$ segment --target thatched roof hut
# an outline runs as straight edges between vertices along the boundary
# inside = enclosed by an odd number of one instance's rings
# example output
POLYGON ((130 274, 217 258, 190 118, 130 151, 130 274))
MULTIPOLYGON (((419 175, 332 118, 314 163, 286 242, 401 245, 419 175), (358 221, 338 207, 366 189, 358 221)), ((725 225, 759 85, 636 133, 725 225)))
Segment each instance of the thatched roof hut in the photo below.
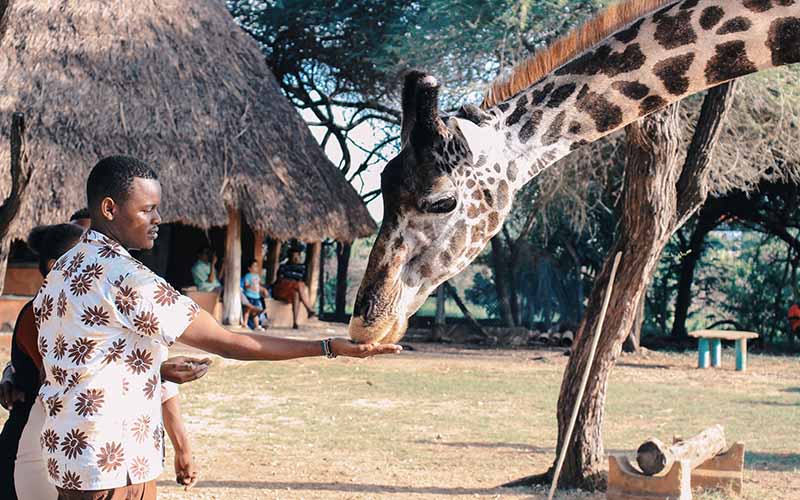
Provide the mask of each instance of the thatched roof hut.
POLYGON ((228 224, 227 206, 240 210, 249 227, 275 238, 318 241, 326 237, 347 241, 373 233, 375 226, 359 196, 320 149, 300 115, 282 94, 255 41, 237 26, 221 0, 11 0, 0 23, 0 171, 0 197, 8 193, 10 183, 8 138, 11 112, 23 111, 27 119, 30 160, 35 170, 26 200, 12 231, 13 237, 23 238, 34 225, 64 220, 84 203, 84 183, 90 169, 99 158, 111 154, 127 154, 144 159, 158 171, 164 190, 162 215, 166 222, 180 222, 203 228, 228 224))

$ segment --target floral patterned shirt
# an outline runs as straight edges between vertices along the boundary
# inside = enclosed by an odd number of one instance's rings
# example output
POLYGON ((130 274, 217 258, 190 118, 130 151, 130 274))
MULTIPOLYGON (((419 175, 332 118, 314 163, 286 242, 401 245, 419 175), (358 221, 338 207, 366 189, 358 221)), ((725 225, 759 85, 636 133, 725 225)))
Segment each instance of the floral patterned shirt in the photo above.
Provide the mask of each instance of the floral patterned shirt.
POLYGON ((39 393, 47 411, 41 442, 51 482, 64 489, 89 490, 109 489, 149 481, 161 474, 163 437, 162 425, 160 365, 166 356, 164 347, 172 345, 198 314, 199 307, 145 267, 116 242, 100 233, 89 230, 79 243, 57 261, 34 300, 34 313, 39 333, 39 346, 46 376, 39 393))

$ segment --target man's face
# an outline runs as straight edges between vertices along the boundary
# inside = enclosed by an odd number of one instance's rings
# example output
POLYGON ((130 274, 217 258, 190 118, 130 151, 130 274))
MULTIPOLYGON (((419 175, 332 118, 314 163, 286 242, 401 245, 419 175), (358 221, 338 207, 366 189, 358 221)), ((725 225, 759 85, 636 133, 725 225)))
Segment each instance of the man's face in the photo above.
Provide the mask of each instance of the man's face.
POLYGON ((161 198, 161 186, 157 180, 151 179, 135 178, 128 193, 127 199, 115 205, 114 216, 110 223, 113 227, 115 235, 119 238, 121 244, 126 248, 146 250, 153 248, 155 240, 158 235, 158 224, 162 223, 158 210, 161 198))

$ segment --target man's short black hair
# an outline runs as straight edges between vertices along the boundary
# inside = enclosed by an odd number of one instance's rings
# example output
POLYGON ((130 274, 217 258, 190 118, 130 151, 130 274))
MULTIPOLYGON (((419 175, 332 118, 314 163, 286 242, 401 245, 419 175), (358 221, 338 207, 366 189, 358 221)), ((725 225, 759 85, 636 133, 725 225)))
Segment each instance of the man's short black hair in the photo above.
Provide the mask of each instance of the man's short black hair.
POLYGON ((89 219, 90 217, 90 213, 88 209, 89 208, 82 208, 72 214, 69 220, 71 222, 82 219, 89 219))
POLYGON ((135 178, 158 180, 157 175, 151 168, 141 161, 127 156, 111 156, 102 159, 94 166, 87 180, 87 202, 90 210, 94 210, 104 198, 109 197, 119 203, 125 201, 135 178))

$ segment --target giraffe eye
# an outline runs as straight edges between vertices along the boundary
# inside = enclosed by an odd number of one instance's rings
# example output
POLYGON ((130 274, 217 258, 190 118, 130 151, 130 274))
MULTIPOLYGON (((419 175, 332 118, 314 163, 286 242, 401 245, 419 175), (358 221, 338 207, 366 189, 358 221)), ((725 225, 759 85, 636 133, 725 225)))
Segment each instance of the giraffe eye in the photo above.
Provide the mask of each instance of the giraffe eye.
POLYGON ((448 213, 454 210, 457 204, 457 200, 455 196, 449 196, 438 200, 432 203, 425 202, 422 207, 422 211, 429 213, 434 213, 441 214, 448 213))

